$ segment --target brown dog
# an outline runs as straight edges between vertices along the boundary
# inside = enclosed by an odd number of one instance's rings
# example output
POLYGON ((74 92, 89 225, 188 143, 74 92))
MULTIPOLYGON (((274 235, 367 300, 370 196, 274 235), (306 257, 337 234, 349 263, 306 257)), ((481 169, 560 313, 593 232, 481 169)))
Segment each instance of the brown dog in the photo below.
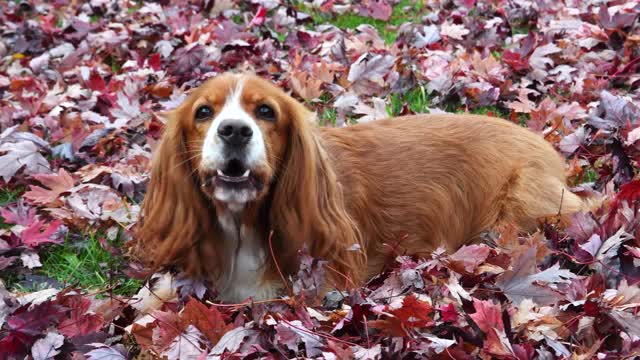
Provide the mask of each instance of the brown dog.
POLYGON ((390 250, 382 244, 400 242, 401 252, 425 255, 440 245, 452 250, 475 239, 484 230, 502 221, 515 224, 523 230, 534 229, 538 217, 578 211, 584 207, 583 201, 566 188, 563 160, 548 142, 536 135, 504 120, 472 115, 421 115, 390 119, 341 128, 320 128, 313 125, 314 117, 304 106, 270 83, 255 76, 226 74, 210 80, 191 93, 187 100, 171 114, 159 148, 154 158, 151 179, 143 208, 144 215, 139 236, 143 257, 157 267, 176 265, 193 276, 211 278, 215 283, 222 299, 237 302, 248 297, 263 298, 273 297, 282 286, 277 264, 285 276, 298 270, 297 251, 307 243, 311 256, 329 260, 330 285, 345 283, 345 276, 355 285, 380 270, 390 250))

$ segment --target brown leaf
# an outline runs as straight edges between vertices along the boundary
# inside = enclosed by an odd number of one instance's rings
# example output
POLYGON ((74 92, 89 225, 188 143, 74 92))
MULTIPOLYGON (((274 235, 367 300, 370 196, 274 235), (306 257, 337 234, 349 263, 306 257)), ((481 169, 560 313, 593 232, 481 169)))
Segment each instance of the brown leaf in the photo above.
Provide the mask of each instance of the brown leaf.
POLYGON ((293 91, 305 100, 310 100, 318 98, 322 93, 320 89, 323 83, 322 80, 317 79, 306 72, 297 70, 296 70, 291 73, 290 83, 293 91))
POLYGON ((208 308, 206 305, 190 297, 180 317, 181 326, 185 328, 190 324, 195 326, 212 344, 216 344, 221 337, 230 329, 230 326, 225 323, 221 313, 213 306, 208 308))
POLYGON ((37 180, 47 188, 45 188, 38 186, 31 186, 29 191, 25 192, 24 197, 36 204, 43 205, 51 204, 57 201, 59 196, 70 189, 74 187, 74 181, 70 174, 65 169, 60 168, 57 174, 39 174, 32 176, 37 180))

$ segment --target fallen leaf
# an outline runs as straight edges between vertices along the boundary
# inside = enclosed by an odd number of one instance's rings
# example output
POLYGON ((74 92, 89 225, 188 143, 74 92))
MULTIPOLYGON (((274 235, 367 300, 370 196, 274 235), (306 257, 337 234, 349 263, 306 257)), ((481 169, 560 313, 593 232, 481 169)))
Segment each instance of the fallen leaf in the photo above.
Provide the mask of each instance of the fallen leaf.
POLYGON ((34 203, 42 205, 46 205, 56 201, 61 194, 70 190, 74 185, 74 180, 67 171, 62 168, 60 168, 57 174, 37 174, 32 176, 46 187, 46 188, 31 185, 30 191, 25 192, 23 196, 34 203))
POLYGON ((512 269, 509 269, 498 277, 496 284, 515 305, 526 299, 531 299, 541 305, 548 305, 558 300, 560 296, 558 292, 540 284, 551 284, 566 283, 571 279, 576 278, 576 275, 565 269, 560 269, 558 263, 542 272, 538 271, 535 260, 536 254, 536 247, 532 246, 521 256, 513 262, 512 269))
POLYGON ((33 142, 27 141, 21 141, 17 143, 7 143, 0 145, 0 152, 5 152, 5 154, 0 157, 0 175, 7 183, 24 165, 26 173, 41 173, 48 172, 50 168, 49 162, 45 159, 39 151, 39 149, 33 142))
POLYGON ((61 335, 54 332, 48 332, 46 336, 36 341, 33 345, 31 349, 31 353, 33 357, 33 360, 48 360, 53 358, 61 352, 58 349, 64 344, 64 336, 61 335))

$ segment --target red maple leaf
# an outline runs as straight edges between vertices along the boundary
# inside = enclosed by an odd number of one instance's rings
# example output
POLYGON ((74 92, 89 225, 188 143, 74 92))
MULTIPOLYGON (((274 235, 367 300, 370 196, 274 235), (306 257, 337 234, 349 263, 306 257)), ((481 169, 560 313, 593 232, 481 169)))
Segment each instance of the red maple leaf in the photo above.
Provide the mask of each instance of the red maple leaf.
POLYGON ((58 331, 62 334, 68 337, 82 336, 90 334, 99 330, 104 326, 104 320, 102 316, 98 314, 88 312, 91 305, 91 300, 79 294, 63 296, 60 303, 71 310, 69 316, 62 321, 58 327, 58 331))
POLYGON ((10 316, 6 320, 6 328, 9 333, 0 340, 0 349, 2 349, 2 355, 23 354, 47 328, 50 324, 58 322, 64 316, 65 312, 62 307, 51 302, 51 300, 32 307, 30 303, 19 308, 10 316))
POLYGON ((406 326, 413 327, 425 327, 435 324, 431 316, 433 309, 429 303, 419 300, 413 293, 403 299, 403 304, 401 308, 393 310, 392 314, 402 321, 406 326))
POLYGON ((178 314, 169 310, 170 311, 157 311, 153 313, 153 317, 157 319, 157 325, 158 332, 153 334, 153 345, 155 350, 161 352, 168 348, 176 337, 185 331, 186 328, 182 326, 180 319, 178 314))
POLYGON ((21 232, 20 235, 22 241, 27 247, 33 248, 44 243, 62 243, 61 239, 54 237, 54 235, 58 229, 62 226, 62 222, 57 220, 52 222, 43 229, 42 228, 45 224, 45 220, 38 220, 30 225, 21 232))
POLYGON ((523 71, 529 69, 529 63, 527 58, 516 52, 508 51, 510 50, 505 50, 502 54, 502 59, 506 64, 510 66, 516 71, 523 71))
POLYGON ((500 305, 495 304, 488 300, 483 301, 473 298, 473 304, 476 312, 470 316, 482 331, 486 333, 492 328, 496 328, 499 330, 504 330, 504 327, 501 316, 501 309, 500 305))
POLYGON ((87 87, 91 89, 91 90, 103 92, 106 90, 107 85, 105 81, 96 70, 95 72, 95 70, 90 73, 89 79, 86 82, 87 87))
POLYGON ((447 322, 451 322, 455 323, 458 319, 458 314, 453 303, 449 303, 448 305, 439 307, 438 310, 440 311, 441 315, 443 321, 447 322))
POLYGON ((469 315, 472 319, 485 334, 485 339, 483 349, 488 353, 500 356, 505 356, 512 355, 513 351, 509 342, 505 334, 501 313, 501 306, 490 301, 482 301, 474 298, 473 303, 476 312, 469 315))
POLYGON ((181 314, 180 321, 183 328, 187 328, 189 324, 193 325, 204 334, 211 343, 215 345, 218 341, 230 328, 225 322, 221 313, 214 307, 209 308, 204 304, 192 298, 190 298, 181 314))

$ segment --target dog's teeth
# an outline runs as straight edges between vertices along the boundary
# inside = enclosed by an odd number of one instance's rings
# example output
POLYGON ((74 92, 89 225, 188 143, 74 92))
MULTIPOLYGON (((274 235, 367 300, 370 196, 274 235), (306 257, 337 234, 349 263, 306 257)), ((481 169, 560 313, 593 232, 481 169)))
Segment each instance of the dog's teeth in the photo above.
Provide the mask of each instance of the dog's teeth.
POLYGON ((220 175, 224 175, 222 171, 219 169, 217 169, 217 174, 220 175))
POLYGON ((249 176, 250 172, 250 170, 246 170, 244 174, 243 173, 242 177, 246 177, 249 176))

